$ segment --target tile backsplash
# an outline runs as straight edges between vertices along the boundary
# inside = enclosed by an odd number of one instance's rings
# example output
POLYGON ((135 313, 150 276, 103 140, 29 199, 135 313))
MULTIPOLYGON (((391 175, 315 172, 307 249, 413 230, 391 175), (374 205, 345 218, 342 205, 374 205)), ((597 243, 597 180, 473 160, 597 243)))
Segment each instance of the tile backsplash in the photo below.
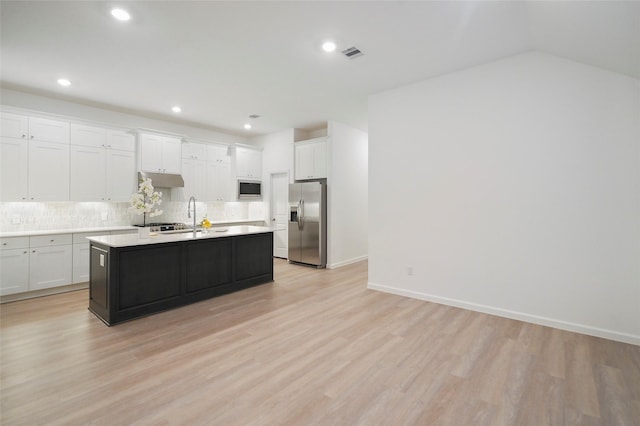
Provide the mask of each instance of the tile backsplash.
MULTIPOLYGON (((129 203, 87 202, 1 202, 0 207, 0 232, 39 231, 59 229, 85 228, 142 224, 142 216, 129 212, 129 203)), ((264 220, 267 209, 266 203, 260 202, 198 202, 196 207, 197 213, 196 219, 199 223, 205 215, 212 221, 247 219, 252 220, 264 220)), ((187 219, 187 202, 166 201, 160 207, 163 211, 162 215, 149 219, 154 222, 182 222, 191 223, 192 219, 187 219)))

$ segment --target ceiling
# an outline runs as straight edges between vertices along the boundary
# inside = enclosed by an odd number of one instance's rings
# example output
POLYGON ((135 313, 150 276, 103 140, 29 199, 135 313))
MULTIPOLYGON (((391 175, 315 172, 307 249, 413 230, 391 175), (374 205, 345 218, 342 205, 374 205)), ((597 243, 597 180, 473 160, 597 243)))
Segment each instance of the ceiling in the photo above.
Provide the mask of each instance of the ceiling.
POLYGON ((371 94, 527 51, 539 50, 620 73, 640 79, 640 2, 523 1, 501 2, 405 2, 357 1, 351 2, 191 1, 69 1, 1 1, 1 79, 3 87, 52 96, 111 109, 247 136, 266 133, 292 127, 314 129, 331 119, 367 130, 367 97, 371 94), (129 22, 118 22, 110 16, 111 7, 121 5, 133 16, 129 22), (348 60, 339 50, 357 46, 365 55, 348 60), (335 41, 339 49, 329 55, 319 47, 326 38, 335 41), (55 81, 64 76, 73 84, 63 89, 55 81), (180 115, 170 112, 174 104, 183 107, 180 115), (248 120, 254 127, 249 132, 241 128, 248 120), (249 114, 260 114, 260 118, 248 119, 249 114))

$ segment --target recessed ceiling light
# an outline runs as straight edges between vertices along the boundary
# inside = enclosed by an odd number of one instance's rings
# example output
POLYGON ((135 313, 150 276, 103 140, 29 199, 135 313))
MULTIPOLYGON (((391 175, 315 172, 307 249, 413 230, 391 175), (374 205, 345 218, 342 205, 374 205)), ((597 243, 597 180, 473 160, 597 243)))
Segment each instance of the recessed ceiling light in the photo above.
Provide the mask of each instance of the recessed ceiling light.
POLYGON ((330 41, 327 41, 322 44, 322 49, 326 52, 332 52, 336 49, 336 45, 334 42, 330 41))
POLYGON ((57 82, 58 84, 64 87, 67 87, 71 85, 71 83, 68 79, 62 78, 61 78, 57 80, 57 82))
POLYGON ((250 123, 245 123, 243 127, 244 127, 245 130, 250 130, 252 127, 250 123))
POLYGON ((176 113, 180 113, 182 110, 180 106, 173 106, 172 109, 173 112, 176 113))
POLYGON ((115 8, 111 10, 111 12, 112 16, 121 21, 127 21, 131 19, 130 15, 126 10, 118 8, 115 8))

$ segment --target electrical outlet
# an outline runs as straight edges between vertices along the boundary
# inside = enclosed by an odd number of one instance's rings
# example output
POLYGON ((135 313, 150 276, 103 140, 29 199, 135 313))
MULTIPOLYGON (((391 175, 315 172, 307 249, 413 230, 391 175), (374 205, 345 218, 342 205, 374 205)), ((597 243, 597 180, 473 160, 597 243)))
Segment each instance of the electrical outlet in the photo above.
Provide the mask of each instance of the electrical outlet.
POLYGON ((13 215, 12 218, 12 224, 17 225, 19 225, 21 223, 21 219, 19 215, 13 215))
POLYGON ((106 212, 102 212, 101 216, 101 220, 104 221, 108 220, 108 213, 106 212))
POLYGON ((413 268, 412 266, 408 266, 407 269, 407 275, 409 276, 413 276, 414 270, 413 272, 413 268))

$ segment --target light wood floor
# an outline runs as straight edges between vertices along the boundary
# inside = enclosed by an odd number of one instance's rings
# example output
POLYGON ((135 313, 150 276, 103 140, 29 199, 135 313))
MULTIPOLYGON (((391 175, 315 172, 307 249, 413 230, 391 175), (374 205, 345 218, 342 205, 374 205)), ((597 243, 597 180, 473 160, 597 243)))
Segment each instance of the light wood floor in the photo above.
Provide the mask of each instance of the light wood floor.
POLYGON ((87 290, 1 305, 1 425, 71 424, 124 425, 132 424, 239 425, 640 425, 640 347, 572 333, 365 289, 368 266, 365 261, 336 270, 315 270, 276 260, 275 282, 109 328, 87 311, 87 290))

